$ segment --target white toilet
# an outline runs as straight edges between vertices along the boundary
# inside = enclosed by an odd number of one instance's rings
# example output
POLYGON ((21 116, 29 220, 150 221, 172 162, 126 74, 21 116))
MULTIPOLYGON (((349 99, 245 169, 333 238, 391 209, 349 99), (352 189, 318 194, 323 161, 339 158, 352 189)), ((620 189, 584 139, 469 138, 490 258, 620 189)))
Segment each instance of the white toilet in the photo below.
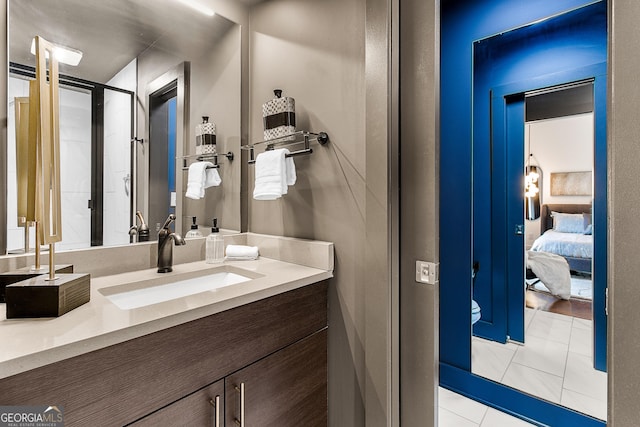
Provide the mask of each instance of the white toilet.
POLYGON ((476 301, 472 299, 471 316, 471 321, 472 325, 476 323, 481 317, 481 311, 480 307, 476 301))

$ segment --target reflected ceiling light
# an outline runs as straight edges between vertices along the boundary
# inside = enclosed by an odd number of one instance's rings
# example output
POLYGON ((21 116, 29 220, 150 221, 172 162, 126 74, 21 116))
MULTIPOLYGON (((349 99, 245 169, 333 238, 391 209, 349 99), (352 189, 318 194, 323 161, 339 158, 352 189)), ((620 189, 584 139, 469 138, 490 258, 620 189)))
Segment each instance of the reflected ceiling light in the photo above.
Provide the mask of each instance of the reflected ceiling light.
POLYGON ((214 16, 215 12, 213 10, 199 2, 194 0, 177 0, 181 3, 192 8, 193 9, 205 15, 210 16, 214 16))
MULTIPOLYGON (((59 45, 54 45, 53 50, 54 55, 58 62, 73 66, 77 66, 82 58, 83 52, 75 49, 59 45)), ((36 52, 35 47, 35 38, 33 38, 31 45, 31 54, 35 55, 36 52)), ((48 50, 45 55, 48 59, 48 50)))

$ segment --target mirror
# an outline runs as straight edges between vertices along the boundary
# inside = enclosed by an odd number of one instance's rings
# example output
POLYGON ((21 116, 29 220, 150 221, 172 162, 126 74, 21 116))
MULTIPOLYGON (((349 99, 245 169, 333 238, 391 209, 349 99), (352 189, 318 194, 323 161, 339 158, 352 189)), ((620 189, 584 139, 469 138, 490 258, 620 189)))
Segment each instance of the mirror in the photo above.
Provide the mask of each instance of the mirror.
POLYGON ((599 305, 606 287, 606 272, 592 267, 606 261, 606 218, 599 209, 606 206, 606 196, 597 183, 606 178, 606 170, 596 156, 606 144, 602 124, 605 116, 603 89, 606 82, 606 3, 595 4, 477 41, 474 45, 474 206, 473 221, 474 271, 472 292, 476 311, 472 310, 471 373, 555 404, 601 419, 607 416, 607 384, 606 363, 600 356, 606 353, 606 320, 599 305), (528 194, 538 199, 539 207, 526 203, 528 194), (595 234, 605 237, 605 248, 594 250, 600 243, 595 234), (533 63, 544 61, 548 66, 541 70, 533 67, 533 63), (584 40, 589 40, 590 53, 583 53, 584 40), (534 170, 540 174, 534 181, 530 173, 534 170), (588 68, 595 62, 600 68, 588 68), (486 108, 488 96, 492 107, 486 108))
MULTIPOLYGON (((219 158, 222 186, 207 190, 205 198, 198 200, 184 200, 187 172, 182 168, 197 158, 181 158, 195 153, 195 135, 193 129, 203 116, 209 116, 216 125, 218 151, 239 153, 241 133, 241 31, 239 25, 220 15, 206 16, 174 0, 106 1, 95 0, 8 0, 8 51, 10 66, 8 94, 8 158, 6 163, 8 195, 0 204, 7 213, 7 224, 0 224, 7 233, 7 250, 24 248, 25 234, 15 215, 15 138, 13 132, 13 97, 22 95, 35 60, 29 49, 34 35, 41 35, 54 43, 81 51, 84 55, 77 66, 62 65, 59 73, 68 77, 61 81, 61 155, 63 234, 59 249, 74 249, 98 245, 117 245, 132 242, 129 230, 136 222, 135 212, 140 210, 145 218, 166 218, 169 212, 149 212, 150 154, 167 147, 157 147, 149 137, 147 86, 161 75, 183 63, 190 64, 190 103, 184 107, 184 143, 176 147, 174 167, 176 178, 175 198, 168 203, 181 208, 175 230, 184 233, 194 215, 203 228, 215 216, 224 229, 240 230, 240 162, 219 158)), ((155 238, 158 219, 149 224, 151 240, 155 238)))

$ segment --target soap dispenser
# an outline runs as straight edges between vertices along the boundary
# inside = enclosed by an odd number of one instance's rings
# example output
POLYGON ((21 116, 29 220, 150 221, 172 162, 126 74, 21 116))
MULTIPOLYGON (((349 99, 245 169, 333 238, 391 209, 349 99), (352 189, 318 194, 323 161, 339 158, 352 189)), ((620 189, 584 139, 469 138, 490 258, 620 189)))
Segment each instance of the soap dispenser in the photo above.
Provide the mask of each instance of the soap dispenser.
POLYGON ((196 223, 196 218, 194 215, 192 218, 192 222, 191 229, 186 233, 185 237, 186 239, 191 238, 203 237, 202 233, 198 230, 198 226, 196 223))
POLYGON ((224 261, 224 238, 220 235, 218 226, 217 225, 217 218, 213 218, 211 232, 207 237, 206 242, 206 263, 220 263, 224 261))

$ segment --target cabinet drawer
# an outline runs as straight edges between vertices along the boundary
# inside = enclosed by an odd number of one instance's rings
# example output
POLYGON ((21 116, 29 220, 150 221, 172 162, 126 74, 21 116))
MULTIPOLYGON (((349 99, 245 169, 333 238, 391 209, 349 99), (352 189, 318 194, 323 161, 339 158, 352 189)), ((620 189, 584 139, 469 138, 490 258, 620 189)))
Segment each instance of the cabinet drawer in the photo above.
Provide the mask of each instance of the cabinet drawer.
POLYGON ((221 380, 197 392, 163 408, 132 424, 133 427, 172 427, 178 425, 187 426, 220 427, 224 426, 224 381, 221 380))

